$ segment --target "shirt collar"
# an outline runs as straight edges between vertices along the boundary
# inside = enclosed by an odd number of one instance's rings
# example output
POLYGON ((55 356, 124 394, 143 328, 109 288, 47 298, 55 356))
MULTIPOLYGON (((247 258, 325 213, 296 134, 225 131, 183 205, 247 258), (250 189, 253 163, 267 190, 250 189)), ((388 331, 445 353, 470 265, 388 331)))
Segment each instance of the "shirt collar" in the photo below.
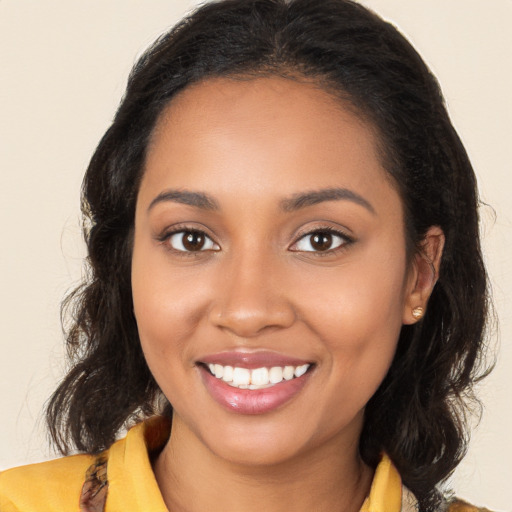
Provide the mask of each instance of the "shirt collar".
MULTIPOLYGON (((108 470, 108 477, 110 486, 108 500, 118 510, 150 510, 154 512, 168 512, 162 497, 151 466, 150 454, 162 448, 168 438, 170 430, 170 420, 160 417, 155 417, 133 427, 124 439, 115 443, 109 451, 108 470)), ((400 475, 388 456, 384 454, 376 469, 370 492, 359 512, 412 512, 416 510, 416 500, 410 491, 402 487, 400 475)))
POLYGON ((387 455, 383 454, 375 472, 369 495, 364 502, 360 512, 417 512, 417 501, 411 491, 402 485, 400 476, 397 470, 387 455))

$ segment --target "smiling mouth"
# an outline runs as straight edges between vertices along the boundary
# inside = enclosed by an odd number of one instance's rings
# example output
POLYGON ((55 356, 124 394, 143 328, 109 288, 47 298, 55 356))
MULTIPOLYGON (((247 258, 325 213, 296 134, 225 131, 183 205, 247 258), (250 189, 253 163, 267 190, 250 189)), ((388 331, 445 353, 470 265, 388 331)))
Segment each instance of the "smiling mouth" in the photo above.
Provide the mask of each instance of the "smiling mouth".
POLYGON ((284 381, 289 381, 301 377, 313 366, 309 363, 297 366, 281 366, 263 367, 252 369, 242 367, 216 364, 211 363, 209 364, 203 363, 203 366, 209 371, 211 375, 231 386, 239 389, 256 390, 270 388, 279 384, 284 381))

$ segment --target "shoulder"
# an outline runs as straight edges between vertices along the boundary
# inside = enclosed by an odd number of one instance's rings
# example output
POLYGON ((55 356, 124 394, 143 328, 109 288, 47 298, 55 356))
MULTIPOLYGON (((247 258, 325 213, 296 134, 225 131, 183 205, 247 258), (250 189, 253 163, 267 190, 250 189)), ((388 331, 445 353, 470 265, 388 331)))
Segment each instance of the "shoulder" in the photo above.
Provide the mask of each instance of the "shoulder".
POLYGON ((78 509, 78 500, 85 478, 86 473, 96 457, 88 455, 75 455, 46 462, 13 468, 0 473, 0 511, 5 512, 34 512, 44 510, 48 512, 78 509))
POLYGON ((447 507, 448 512, 492 512, 486 508, 482 508, 474 506, 462 500, 458 499, 452 499, 448 504, 448 509, 447 507))
POLYGON ((102 511, 108 498, 111 510, 131 510, 134 502, 148 505, 146 510, 165 511, 166 509, 151 467, 150 455, 159 450, 166 442, 170 433, 170 419, 155 417, 134 426, 124 438, 118 440, 106 451, 98 455, 81 454, 62 458, 47 462, 14 468, 0 473, 0 512, 47 512, 102 511))

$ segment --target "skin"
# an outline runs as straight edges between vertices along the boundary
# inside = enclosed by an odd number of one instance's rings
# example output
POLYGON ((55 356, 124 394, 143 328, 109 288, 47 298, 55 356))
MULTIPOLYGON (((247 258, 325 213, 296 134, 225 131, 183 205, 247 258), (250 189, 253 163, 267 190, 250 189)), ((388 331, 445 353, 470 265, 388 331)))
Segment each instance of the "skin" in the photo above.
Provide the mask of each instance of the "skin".
POLYGON ((137 201, 132 270, 134 308, 145 358, 158 384, 174 408, 172 435, 153 468, 167 506, 171 511, 231 510, 357 511, 368 492, 373 472, 359 458, 358 445, 365 406, 383 379, 391 363, 402 324, 413 323, 412 308, 426 305, 435 280, 444 238, 435 226, 427 234, 422 252, 407 261, 402 201, 378 158, 375 131, 349 109, 314 84, 278 78, 263 78, 248 80, 212 79, 185 89, 165 110, 154 132, 137 201), (222 407, 207 392, 196 363, 208 354, 231 350, 272 351, 314 363, 306 386, 286 404, 262 415, 237 414, 222 407), (283 208, 283 202, 300 194, 335 188, 349 190, 354 196, 327 200, 299 208, 283 208), (182 235, 166 236, 171 231, 201 230, 208 236, 204 251, 179 251, 182 235), (161 196, 171 190, 205 193, 218 208, 208 209, 161 196), (313 251, 310 233, 328 228, 343 233, 332 237, 332 250, 313 251))

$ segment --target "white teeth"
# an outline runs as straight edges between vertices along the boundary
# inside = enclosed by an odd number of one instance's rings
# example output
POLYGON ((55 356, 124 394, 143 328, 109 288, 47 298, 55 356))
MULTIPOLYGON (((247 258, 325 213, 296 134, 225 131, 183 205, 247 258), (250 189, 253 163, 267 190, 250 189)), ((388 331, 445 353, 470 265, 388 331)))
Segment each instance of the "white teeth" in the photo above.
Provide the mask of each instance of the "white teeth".
POLYGON ((305 365, 299 366, 295 369, 294 375, 295 373, 295 377, 299 377, 305 374, 308 369, 310 365, 308 364, 303 364, 305 365))
POLYGON ((291 366, 280 367, 278 366, 269 368, 263 367, 251 370, 241 367, 223 366, 219 364, 209 364, 208 367, 210 371, 216 378, 221 379, 231 386, 243 389, 249 389, 253 390, 262 389, 278 384, 284 380, 289 380, 300 377, 305 374, 310 366, 310 364, 305 364, 297 367, 291 366))
POLYGON ((264 385, 260 385, 250 384, 248 388, 248 389, 255 390, 259 389, 263 389, 273 386, 270 384, 264 385))
POLYGON ((252 370, 251 375, 251 384, 258 386, 267 385, 269 382, 269 372, 267 368, 260 368, 252 370))
POLYGON ((270 383, 275 384, 280 383, 283 379, 283 369, 280 367, 272 367, 270 370, 269 375, 269 379, 270 383))
POLYGON ((239 387, 242 385, 249 385, 250 383, 250 379, 251 375, 249 370, 244 368, 235 367, 233 371, 233 377, 232 381, 235 386, 239 387))
POLYGON ((290 380, 294 378, 294 372, 295 368, 292 366, 285 366, 285 367, 283 371, 283 378, 286 380, 290 380))
POLYGON ((224 368, 222 365, 216 364, 215 363, 214 369, 214 373, 217 378, 223 378, 224 368))
POLYGON ((225 366, 224 369, 224 371, 222 379, 227 382, 231 382, 233 379, 233 367, 229 366, 225 366))

